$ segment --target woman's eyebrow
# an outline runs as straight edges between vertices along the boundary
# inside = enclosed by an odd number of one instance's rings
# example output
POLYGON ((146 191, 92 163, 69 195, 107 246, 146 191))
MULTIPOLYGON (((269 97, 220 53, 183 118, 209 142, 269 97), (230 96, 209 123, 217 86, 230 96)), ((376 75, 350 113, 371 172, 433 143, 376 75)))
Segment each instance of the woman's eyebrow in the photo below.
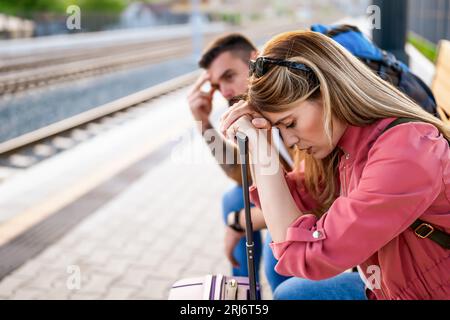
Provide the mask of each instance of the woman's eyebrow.
POLYGON ((279 120, 275 123, 274 122, 273 126, 277 126, 278 125, 289 117, 291 116, 289 115, 288 115, 283 118, 279 120))

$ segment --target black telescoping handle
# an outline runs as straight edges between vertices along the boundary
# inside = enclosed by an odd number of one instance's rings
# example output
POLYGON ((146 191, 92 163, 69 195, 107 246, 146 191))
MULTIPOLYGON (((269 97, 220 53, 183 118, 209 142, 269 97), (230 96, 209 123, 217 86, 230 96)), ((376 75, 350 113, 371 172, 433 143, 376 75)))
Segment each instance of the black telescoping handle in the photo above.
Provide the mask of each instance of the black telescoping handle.
POLYGON ((249 183, 247 171, 248 157, 248 137, 244 134, 238 131, 236 134, 239 150, 242 178, 242 185, 243 191, 245 212, 246 228, 246 242, 247 260, 249 277, 250 295, 250 300, 258 300, 256 282, 256 274, 254 258, 254 252, 253 229, 250 211, 249 190, 249 183))

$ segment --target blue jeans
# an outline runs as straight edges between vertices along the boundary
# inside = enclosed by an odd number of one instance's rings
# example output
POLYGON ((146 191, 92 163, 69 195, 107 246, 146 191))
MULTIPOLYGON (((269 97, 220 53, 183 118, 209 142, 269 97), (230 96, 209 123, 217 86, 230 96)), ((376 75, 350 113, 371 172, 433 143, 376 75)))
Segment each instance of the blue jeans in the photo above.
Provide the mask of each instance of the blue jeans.
MULTIPOLYGON (((270 235, 268 232, 262 250, 261 232, 254 232, 255 254, 255 263, 257 278, 258 280, 258 273, 261 257, 262 254, 264 265, 264 271, 273 293, 279 284, 290 278, 278 274, 274 269, 277 262, 269 245, 272 240, 270 235)), ((222 201, 223 213, 225 224, 228 214, 234 211, 244 209, 243 192, 242 187, 236 186, 224 194, 222 201)), ((234 250, 234 256, 240 266, 239 268, 233 268, 231 273, 235 276, 248 276, 245 239, 243 237, 234 250)))
POLYGON ((265 241, 263 249, 263 259, 265 275, 269 284, 273 293, 277 287, 283 282, 292 277, 282 276, 275 271, 275 265, 278 263, 273 254, 273 252, 269 245, 273 241, 270 235, 267 231, 265 241))
MULTIPOLYGON (((226 225, 227 223, 227 218, 228 214, 238 210, 242 210, 244 208, 243 191, 241 186, 236 186, 232 188, 232 189, 225 193, 222 199, 222 204, 223 218, 226 225)), ((239 268, 232 268, 232 276, 248 276, 248 269, 246 251, 246 240, 244 236, 238 244, 235 249, 233 254, 236 260, 239 264, 239 268)), ((258 273, 262 252, 262 245, 261 234, 258 230, 253 233, 254 246, 255 245, 254 257, 256 273, 256 278, 259 282, 259 277, 258 273)))
POLYGON ((275 291, 273 296, 274 300, 367 300, 365 293, 365 287, 364 283, 357 272, 353 272, 349 273, 343 273, 335 277, 328 279, 316 281, 298 278, 290 278, 279 285, 275 291))

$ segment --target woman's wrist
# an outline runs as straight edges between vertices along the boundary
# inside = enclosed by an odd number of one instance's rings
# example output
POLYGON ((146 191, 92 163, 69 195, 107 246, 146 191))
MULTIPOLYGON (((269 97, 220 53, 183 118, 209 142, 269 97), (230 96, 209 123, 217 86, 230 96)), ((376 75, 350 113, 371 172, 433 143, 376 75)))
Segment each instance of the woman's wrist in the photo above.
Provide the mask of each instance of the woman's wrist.
POLYGON ((248 135, 249 139, 249 146, 248 144, 249 153, 253 156, 257 154, 258 150, 262 150, 263 148, 267 148, 268 144, 267 140, 268 134, 267 135, 268 130, 264 129, 256 129, 256 128, 251 131, 250 131, 248 135))
MULTIPOLYGON (((280 164, 280 159, 279 152, 275 146, 271 142, 271 131, 266 129, 257 129, 258 133, 253 136, 253 139, 249 139, 249 144, 250 164, 258 167, 258 172, 262 172, 270 175, 276 172, 280 164)), ((256 172, 252 171, 252 175, 256 172)))

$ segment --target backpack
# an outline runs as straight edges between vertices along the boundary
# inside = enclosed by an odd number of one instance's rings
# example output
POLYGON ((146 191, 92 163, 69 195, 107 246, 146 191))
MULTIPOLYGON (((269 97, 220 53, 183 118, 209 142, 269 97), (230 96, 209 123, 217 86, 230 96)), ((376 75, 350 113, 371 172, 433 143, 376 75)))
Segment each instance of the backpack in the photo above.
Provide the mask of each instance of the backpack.
POLYGON ((382 50, 365 37, 359 29, 355 26, 347 25, 329 26, 318 24, 314 24, 311 28, 312 31, 319 32, 328 36, 340 44, 367 65, 383 79, 389 82, 411 98, 425 110, 434 116, 440 118, 437 109, 437 104, 434 96, 431 90, 421 79, 411 72, 409 68, 392 54, 382 50))

